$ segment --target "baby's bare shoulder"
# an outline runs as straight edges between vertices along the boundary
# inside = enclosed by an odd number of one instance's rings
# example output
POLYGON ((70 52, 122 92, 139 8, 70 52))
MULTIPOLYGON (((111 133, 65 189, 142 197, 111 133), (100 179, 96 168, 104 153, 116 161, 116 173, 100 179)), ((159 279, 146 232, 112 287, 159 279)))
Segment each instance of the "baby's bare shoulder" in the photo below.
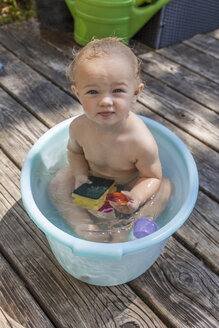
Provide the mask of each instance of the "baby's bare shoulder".
POLYGON ((132 132, 133 130, 132 134, 131 132, 133 145, 135 145, 136 149, 148 149, 148 150, 156 148, 157 146, 156 142, 152 134, 149 129, 146 125, 138 116, 134 115, 132 121, 132 132))
POLYGON ((160 168, 160 165, 158 148, 157 144, 152 134, 146 125, 141 119, 137 117, 133 123, 133 127, 134 131, 132 141, 132 145, 131 149, 133 149, 132 157, 133 156, 134 157, 136 165, 141 172, 146 172, 145 170, 147 170, 147 171, 146 175, 148 174, 148 169, 154 167, 160 168))
POLYGON ((82 130, 84 127, 87 121, 87 117, 83 114, 84 115, 81 115, 76 118, 71 122, 70 127, 70 132, 74 133, 78 133, 78 132, 82 131, 82 130))

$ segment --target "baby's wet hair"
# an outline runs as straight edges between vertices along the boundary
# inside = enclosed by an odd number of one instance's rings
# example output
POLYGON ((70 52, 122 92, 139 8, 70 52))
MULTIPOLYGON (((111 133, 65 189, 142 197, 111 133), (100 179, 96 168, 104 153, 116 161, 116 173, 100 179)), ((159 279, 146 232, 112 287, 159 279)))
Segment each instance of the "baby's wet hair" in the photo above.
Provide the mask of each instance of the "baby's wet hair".
POLYGON ((109 37, 101 39, 95 39, 90 42, 84 47, 76 53, 73 50, 74 59, 70 64, 67 70, 67 76, 73 85, 75 84, 75 78, 77 69, 81 63, 85 60, 92 60, 98 58, 102 58, 105 56, 111 56, 115 55, 124 56, 128 59, 133 66, 135 77, 138 84, 141 82, 140 73, 140 61, 130 48, 123 43, 121 38, 113 37, 109 37))

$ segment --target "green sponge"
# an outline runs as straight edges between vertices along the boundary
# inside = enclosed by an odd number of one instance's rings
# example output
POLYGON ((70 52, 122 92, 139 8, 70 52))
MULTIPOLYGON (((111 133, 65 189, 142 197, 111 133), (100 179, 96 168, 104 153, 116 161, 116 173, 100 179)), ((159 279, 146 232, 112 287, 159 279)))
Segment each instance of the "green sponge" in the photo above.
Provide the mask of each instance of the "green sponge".
POLYGON ((105 202, 108 193, 112 193, 116 191, 115 182, 114 180, 106 179, 98 177, 90 176, 89 175, 88 179, 92 182, 91 184, 87 183, 84 184, 79 187, 75 190, 73 191, 72 195, 74 199, 73 198, 73 203, 81 206, 86 208, 90 210, 97 210, 102 207, 105 202))

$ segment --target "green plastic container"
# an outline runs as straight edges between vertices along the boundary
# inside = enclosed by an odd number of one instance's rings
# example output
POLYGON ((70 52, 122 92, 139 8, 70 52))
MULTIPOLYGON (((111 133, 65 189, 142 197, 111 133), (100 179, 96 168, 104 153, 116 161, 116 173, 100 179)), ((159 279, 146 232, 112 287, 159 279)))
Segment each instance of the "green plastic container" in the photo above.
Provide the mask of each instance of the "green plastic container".
POLYGON ((73 0, 65 0, 68 7, 74 19, 74 37, 76 42, 81 45, 85 45, 94 38, 100 39, 105 37, 114 36, 123 38, 125 43, 128 43, 130 38, 159 10, 166 4, 172 0, 159 0, 143 7, 138 6, 144 3, 148 3, 148 0, 73 0))

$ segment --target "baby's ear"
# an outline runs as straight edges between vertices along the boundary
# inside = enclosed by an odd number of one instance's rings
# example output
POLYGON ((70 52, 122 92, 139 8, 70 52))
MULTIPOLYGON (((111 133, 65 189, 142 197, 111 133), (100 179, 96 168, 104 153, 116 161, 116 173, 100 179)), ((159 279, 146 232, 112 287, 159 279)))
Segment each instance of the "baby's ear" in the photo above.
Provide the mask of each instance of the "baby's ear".
POLYGON ((138 86, 138 95, 141 93, 144 87, 144 84, 142 83, 141 82, 138 86))
POLYGON ((71 85, 71 88, 73 92, 77 97, 78 98, 79 98, 79 94, 77 89, 75 85, 71 85))
POLYGON ((144 84, 143 83, 139 83, 134 93, 133 101, 131 102, 135 103, 138 97, 142 91, 144 87, 144 84))

